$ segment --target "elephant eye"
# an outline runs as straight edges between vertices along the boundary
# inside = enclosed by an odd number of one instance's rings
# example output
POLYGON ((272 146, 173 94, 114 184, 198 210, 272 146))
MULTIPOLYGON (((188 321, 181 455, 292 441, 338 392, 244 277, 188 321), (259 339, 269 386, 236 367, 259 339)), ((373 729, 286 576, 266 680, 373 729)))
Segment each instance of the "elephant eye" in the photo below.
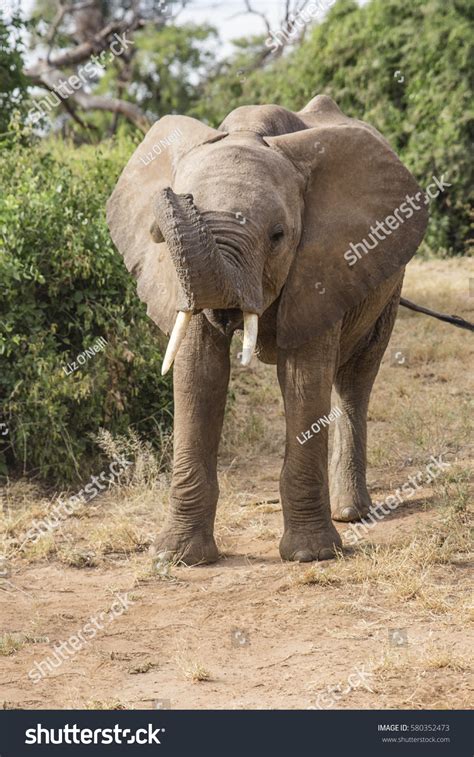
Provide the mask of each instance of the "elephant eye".
POLYGON ((271 235, 270 233, 270 238, 272 245, 275 245, 279 243, 284 236, 284 230, 282 225, 281 224, 277 224, 272 230, 271 235))

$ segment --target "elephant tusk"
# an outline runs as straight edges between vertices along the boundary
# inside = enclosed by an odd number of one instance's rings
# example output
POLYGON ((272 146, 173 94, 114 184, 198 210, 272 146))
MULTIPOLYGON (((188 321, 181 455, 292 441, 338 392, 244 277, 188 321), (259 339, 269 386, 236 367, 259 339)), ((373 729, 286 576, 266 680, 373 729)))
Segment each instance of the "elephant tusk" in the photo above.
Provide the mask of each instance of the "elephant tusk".
POLYGON ((258 315, 251 313, 244 313, 244 333, 241 363, 244 366, 248 366, 250 362, 256 346, 258 333, 258 315))
POLYGON ((161 374, 164 375, 168 372, 179 350, 181 344, 185 336, 192 316, 192 312, 186 312, 180 311, 177 316, 168 344, 162 366, 161 374))

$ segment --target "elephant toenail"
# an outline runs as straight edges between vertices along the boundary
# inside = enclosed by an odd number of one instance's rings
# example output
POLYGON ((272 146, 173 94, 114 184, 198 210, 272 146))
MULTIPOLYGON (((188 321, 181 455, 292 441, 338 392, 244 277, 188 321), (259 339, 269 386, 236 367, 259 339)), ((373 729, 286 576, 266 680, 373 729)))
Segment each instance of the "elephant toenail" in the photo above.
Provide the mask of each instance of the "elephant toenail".
POLYGON ((350 519, 356 516, 357 515, 356 511, 352 508, 351 507, 347 507, 343 509, 341 513, 342 517, 346 519, 350 519))
POLYGON ((294 560, 300 562, 309 562, 313 560, 314 560, 314 558, 312 554, 309 550, 299 550, 294 556, 294 560))
POLYGON ((334 558, 335 554, 333 549, 329 548, 323 548, 319 551, 318 556, 318 560, 325 560, 334 558))

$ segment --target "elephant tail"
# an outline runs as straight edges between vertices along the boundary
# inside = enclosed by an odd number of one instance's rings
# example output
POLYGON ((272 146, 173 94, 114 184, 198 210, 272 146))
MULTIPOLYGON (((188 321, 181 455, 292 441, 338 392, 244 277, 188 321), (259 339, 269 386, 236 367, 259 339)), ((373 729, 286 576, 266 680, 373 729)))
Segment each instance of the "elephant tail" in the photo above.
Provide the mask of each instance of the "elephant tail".
POLYGON ((474 324, 456 315, 449 315, 437 312, 414 303, 404 298, 400 298, 400 305, 414 311, 429 315, 442 321, 470 331, 474 331, 474 324))

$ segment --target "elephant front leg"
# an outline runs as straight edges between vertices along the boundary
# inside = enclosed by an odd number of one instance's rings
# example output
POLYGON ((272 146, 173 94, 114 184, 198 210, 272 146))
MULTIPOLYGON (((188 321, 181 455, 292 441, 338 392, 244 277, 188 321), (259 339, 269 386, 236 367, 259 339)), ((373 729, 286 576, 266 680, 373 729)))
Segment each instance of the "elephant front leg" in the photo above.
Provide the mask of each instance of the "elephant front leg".
POLYGON ((204 314, 193 316, 188 332, 175 361, 174 370, 174 445, 173 473, 170 497, 170 514, 166 526, 155 542, 155 554, 162 559, 181 561, 188 565, 213 562, 219 557, 213 534, 214 523, 219 490, 217 476, 217 455, 223 420, 230 369, 229 348, 231 339, 224 336, 209 324, 204 314))
POLYGON ((342 545, 340 537, 331 520, 328 484, 328 426, 317 421, 330 414, 331 390, 337 356, 338 340, 333 329, 315 343, 311 343, 295 350, 279 350, 278 361, 278 376, 284 400, 286 423, 286 449, 280 484, 284 521, 284 533, 279 546, 282 559, 304 562, 335 557, 336 549, 342 545))

